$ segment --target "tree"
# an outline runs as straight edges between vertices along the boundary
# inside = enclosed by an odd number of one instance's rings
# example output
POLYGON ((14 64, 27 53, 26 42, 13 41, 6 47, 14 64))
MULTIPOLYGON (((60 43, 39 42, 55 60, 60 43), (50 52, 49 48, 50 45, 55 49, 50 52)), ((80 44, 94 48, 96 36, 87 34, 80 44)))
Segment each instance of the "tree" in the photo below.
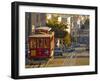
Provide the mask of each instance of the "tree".
POLYGON ((84 24, 87 30, 88 28, 89 30, 89 19, 90 18, 86 19, 84 24))
POLYGON ((46 25, 52 29, 50 30, 55 32, 55 38, 63 38, 65 42, 66 45, 69 46, 71 45, 71 40, 70 33, 69 35, 67 31, 64 30, 68 28, 67 25, 62 22, 58 22, 58 16, 54 17, 56 16, 53 16, 52 19, 47 20, 47 21, 46 25))
POLYGON ((68 47, 72 46, 71 45, 71 37, 69 33, 65 35, 67 36, 64 37, 64 42, 67 46, 68 47))

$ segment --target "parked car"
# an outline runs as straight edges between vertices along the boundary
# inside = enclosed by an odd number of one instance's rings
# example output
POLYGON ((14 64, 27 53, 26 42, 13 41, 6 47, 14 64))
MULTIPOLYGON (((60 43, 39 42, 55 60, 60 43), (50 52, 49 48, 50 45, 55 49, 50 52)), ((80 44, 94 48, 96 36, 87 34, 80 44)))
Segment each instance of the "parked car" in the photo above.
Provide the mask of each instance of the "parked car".
POLYGON ((69 46, 71 47, 64 46, 63 49, 64 54, 65 53, 69 53, 75 51, 75 46, 73 45, 69 46))
POLYGON ((63 53, 62 48, 55 47, 54 52, 54 56, 63 56, 63 53))
POLYGON ((76 50, 74 48, 71 48, 67 49, 67 51, 68 53, 73 52, 76 50))

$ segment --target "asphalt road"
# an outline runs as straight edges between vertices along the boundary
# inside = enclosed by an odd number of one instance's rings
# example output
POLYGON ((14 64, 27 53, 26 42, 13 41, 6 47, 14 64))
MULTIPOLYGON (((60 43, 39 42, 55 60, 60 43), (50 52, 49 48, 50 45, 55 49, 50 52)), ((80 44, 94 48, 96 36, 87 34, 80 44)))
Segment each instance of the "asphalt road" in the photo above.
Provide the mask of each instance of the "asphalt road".
POLYGON ((33 62, 29 65, 24 66, 27 68, 35 68, 39 67, 37 68, 42 67, 54 67, 67 66, 78 66, 85 65, 89 65, 89 53, 85 51, 86 52, 78 53, 66 53, 68 54, 64 53, 63 56, 53 57, 51 58, 47 61, 42 61, 44 60, 40 61, 31 61, 33 62))

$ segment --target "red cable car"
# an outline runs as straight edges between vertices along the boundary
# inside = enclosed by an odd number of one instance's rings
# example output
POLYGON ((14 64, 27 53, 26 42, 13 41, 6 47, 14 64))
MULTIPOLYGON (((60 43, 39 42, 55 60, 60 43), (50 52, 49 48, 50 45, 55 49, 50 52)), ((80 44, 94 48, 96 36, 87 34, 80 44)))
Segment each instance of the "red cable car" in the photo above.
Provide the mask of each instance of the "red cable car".
POLYGON ((49 58, 53 55, 54 51, 54 32, 49 32, 43 28, 44 29, 38 28, 40 29, 36 29, 36 33, 28 37, 29 43, 29 58, 32 58, 30 59, 35 58, 49 58))

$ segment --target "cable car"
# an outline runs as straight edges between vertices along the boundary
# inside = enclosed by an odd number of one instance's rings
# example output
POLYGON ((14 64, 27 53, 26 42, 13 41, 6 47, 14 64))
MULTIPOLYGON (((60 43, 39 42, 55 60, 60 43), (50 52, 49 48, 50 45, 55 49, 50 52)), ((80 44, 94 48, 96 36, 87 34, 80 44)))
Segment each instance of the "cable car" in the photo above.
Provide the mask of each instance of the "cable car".
POLYGON ((54 32, 50 32, 45 28, 38 28, 37 30, 36 28, 35 34, 31 35, 28 37, 29 49, 29 58, 33 59, 36 58, 41 58, 39 59, 44 58, 49 58, 53 56, 54 50, 54 32))

